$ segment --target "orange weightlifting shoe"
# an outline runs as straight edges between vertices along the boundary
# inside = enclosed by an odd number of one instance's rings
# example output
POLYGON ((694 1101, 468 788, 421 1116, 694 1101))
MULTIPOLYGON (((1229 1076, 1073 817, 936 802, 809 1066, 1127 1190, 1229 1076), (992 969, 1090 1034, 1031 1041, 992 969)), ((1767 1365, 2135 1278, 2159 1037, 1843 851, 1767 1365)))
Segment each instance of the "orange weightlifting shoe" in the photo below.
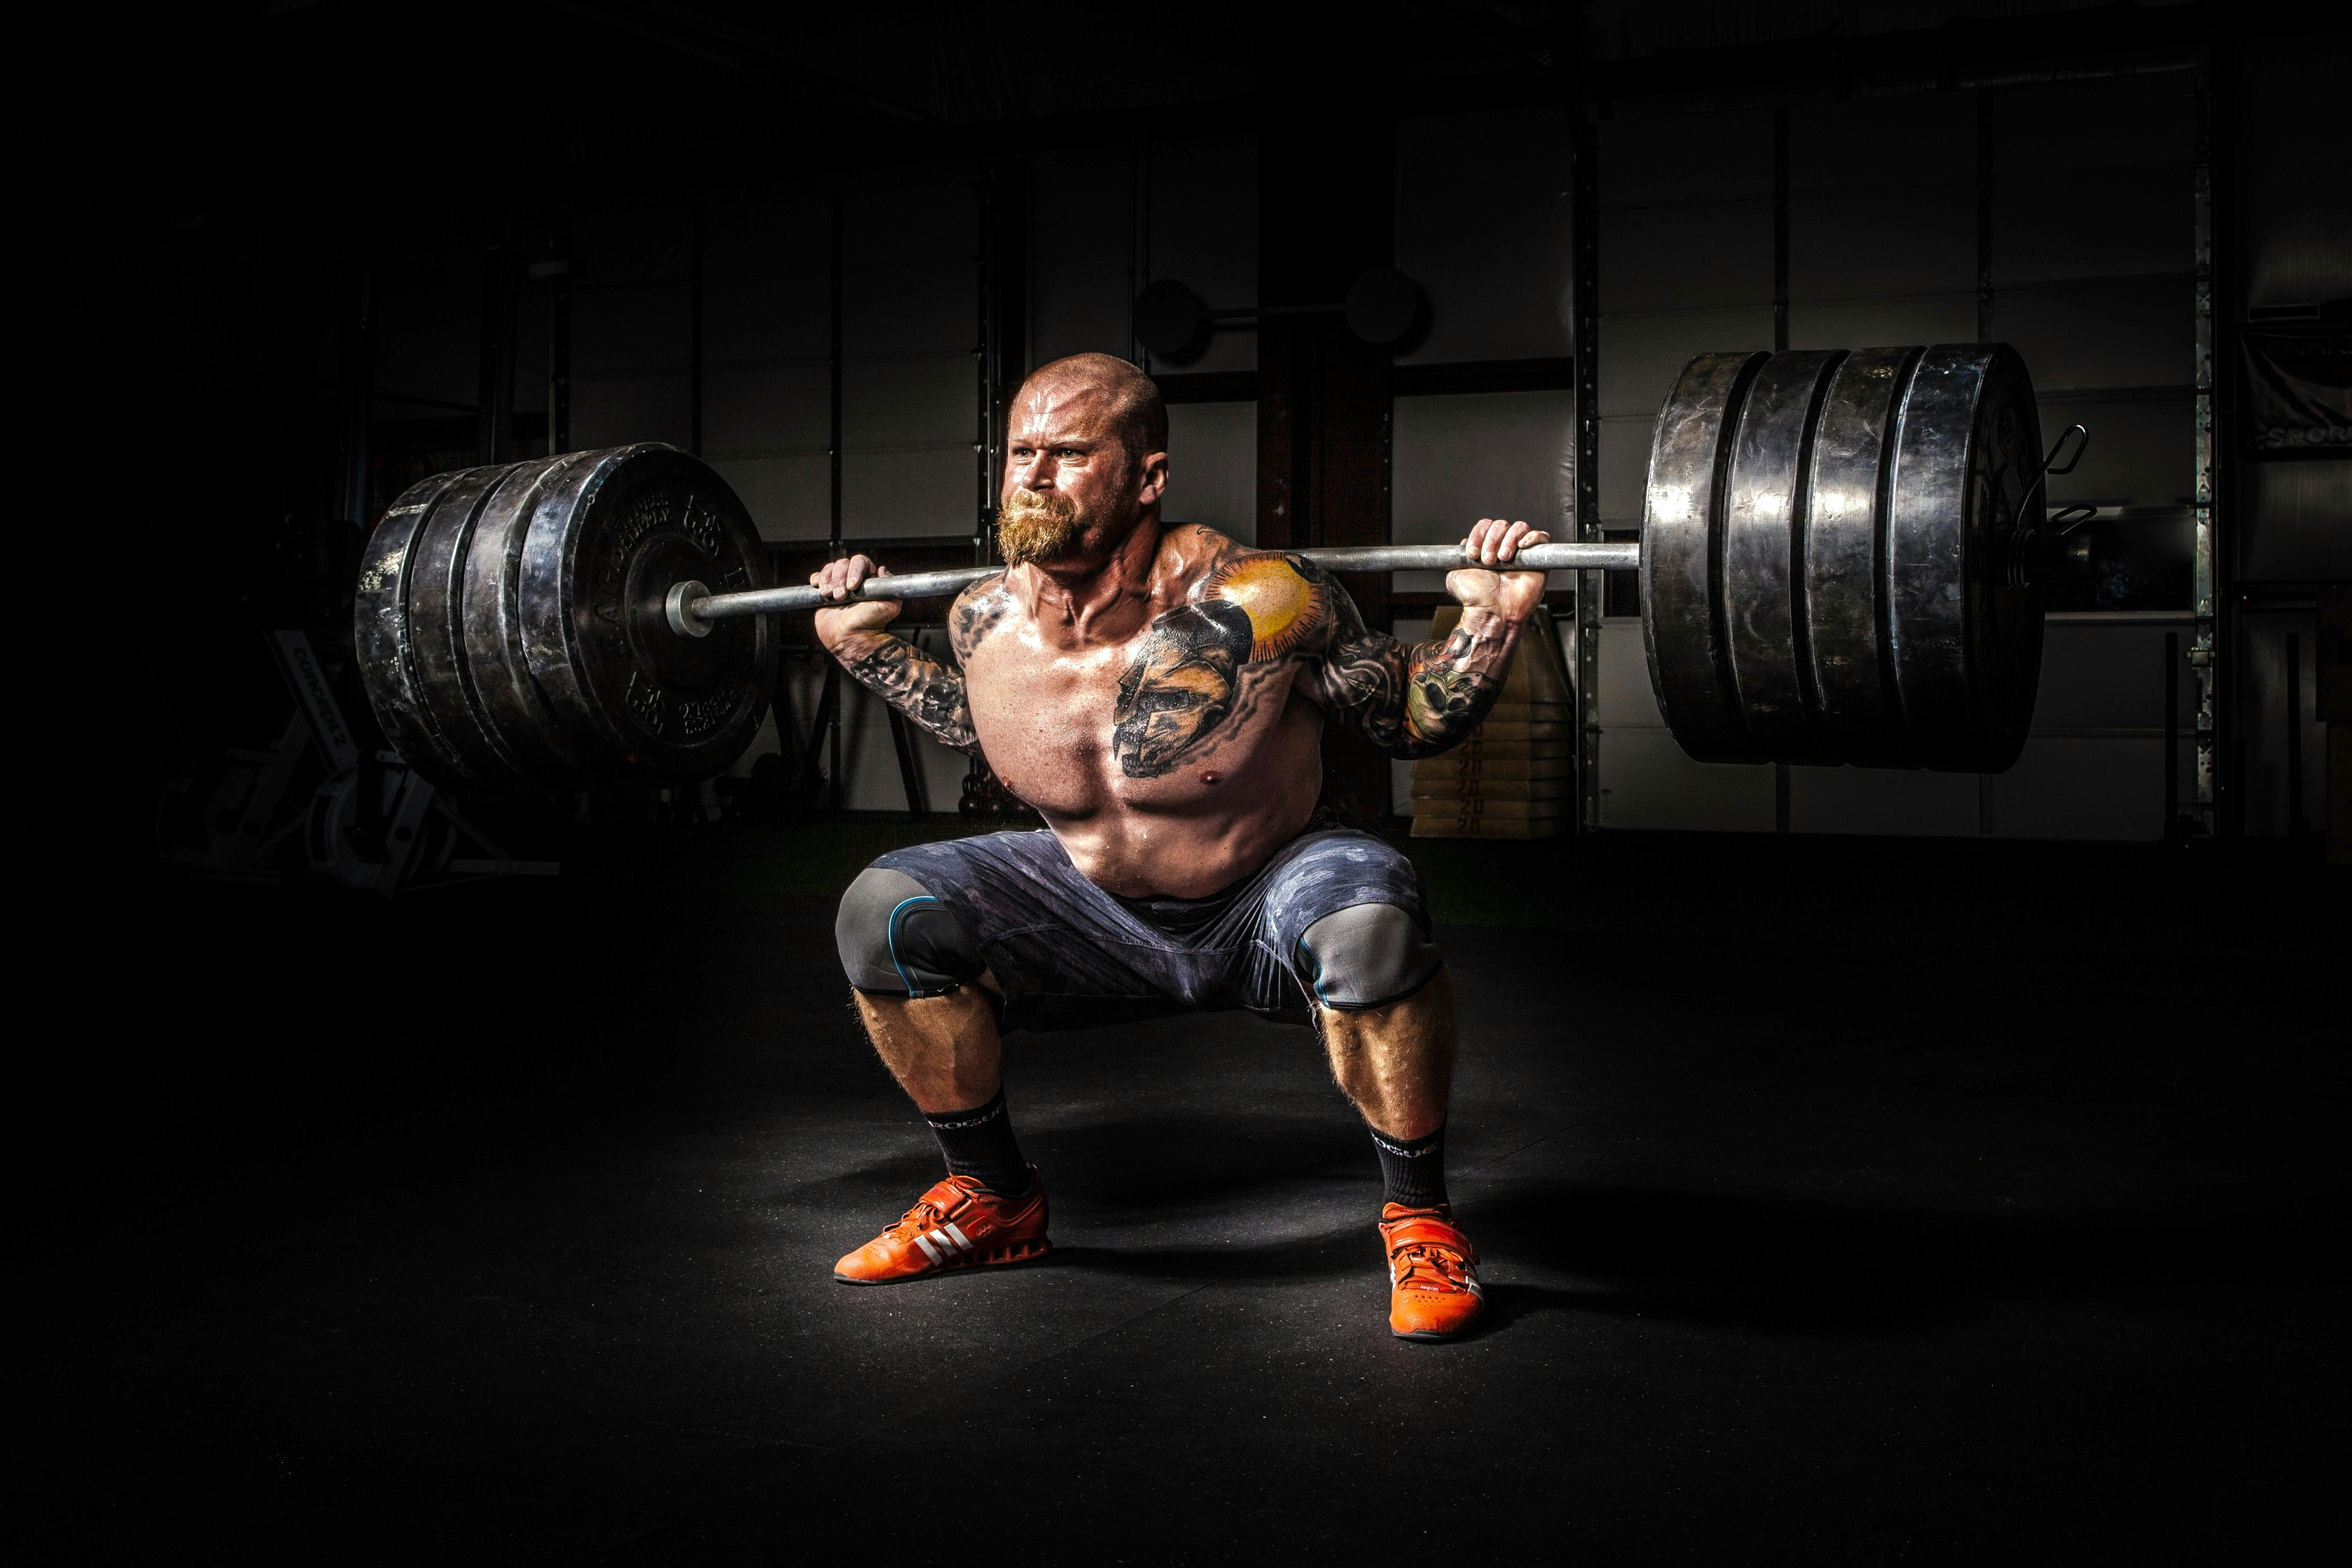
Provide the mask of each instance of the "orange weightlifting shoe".
POLYGON ((1483 1306, 1483 1294, 1475 1274, 1476 1249, 1451 1219, 1447 1206, 1416 1209, 1388 1202, 1384 1207, 1379 1227, 1387 1254, 1391 1282, 1391 1328, 1396 1337, 1422 1341, 1443 1341, 1460 1337, 1473 1326, 1483 1306))
POLYGON ((1042 1180, 1034 1180, 1030 1193, 1011 1200, 994 1193, 971 1177, 950 1176, 927 1190, 913 1207, 872 1241, 836 1262, 834 1277, 843 1282, 867 1286, 898 1282, 968 1268, 1020 1262, 1044 1256, 1052 1248, 1046 1234, 1047 1203, 1042 1180))

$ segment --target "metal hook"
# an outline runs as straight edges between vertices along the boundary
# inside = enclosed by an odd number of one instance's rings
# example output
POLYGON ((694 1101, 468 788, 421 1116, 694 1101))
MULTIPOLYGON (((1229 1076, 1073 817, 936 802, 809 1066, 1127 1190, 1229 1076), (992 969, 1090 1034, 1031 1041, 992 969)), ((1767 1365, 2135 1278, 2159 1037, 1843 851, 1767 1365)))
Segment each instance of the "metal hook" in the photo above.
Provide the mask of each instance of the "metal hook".
POLYGON ((2085 425, 2076 423, 2069 425, 2062 432, 2018 505, 2017 515, 2021 517, 2029 514, 2034 506, 2047 476, 2053 474, 2063 475, 2071 473, 2087 452, 2088 434, 2085 425), (2080 435, 2081 440, 2072 459, 2063 467, 2054 466, 2057 457, 2065 445, 2069 436, 2080 435))
POLYGON ((2042 465, 2042 474, 2062 476, 2071 473, 2087 452, 2088 435, 2086 427, 2078 422, 2067 426, 2061 434, 2042 465), (2071 435, 2080 435, 2082 440, 2073 458, 2063 467, 2056 465, 2056 458, 2071 435))
POLYGON ((2067 507, 2050 517, 2045 525, 2050 538, 2054 541, 2066 536, 2097 515, 2100 508, 2087 504, 2074 504, 2067 507))

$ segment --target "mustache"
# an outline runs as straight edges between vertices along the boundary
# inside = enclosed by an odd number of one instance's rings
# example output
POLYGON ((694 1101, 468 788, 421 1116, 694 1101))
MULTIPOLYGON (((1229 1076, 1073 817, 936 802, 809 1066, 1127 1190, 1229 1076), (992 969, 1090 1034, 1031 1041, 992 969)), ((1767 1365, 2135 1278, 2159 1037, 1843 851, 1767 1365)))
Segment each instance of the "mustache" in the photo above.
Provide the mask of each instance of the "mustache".
POLYGON ((1019 487, 1006 501, 1000 511, 1000 516, 1017 515, 1028 519, 1070 520, 1077 516, 1077 507, 1068 497, 1056 494, 1046 494, 1019 487))

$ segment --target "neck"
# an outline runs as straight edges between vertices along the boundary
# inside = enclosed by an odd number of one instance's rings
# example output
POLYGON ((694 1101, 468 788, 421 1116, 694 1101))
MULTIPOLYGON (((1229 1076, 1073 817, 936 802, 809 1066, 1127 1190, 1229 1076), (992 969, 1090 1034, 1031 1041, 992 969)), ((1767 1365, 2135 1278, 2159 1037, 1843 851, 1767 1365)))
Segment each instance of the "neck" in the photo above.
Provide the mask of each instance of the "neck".
POLYGON ((1156 510, 1139 518, 1125 537, 1102 558, 1066 563, 1032 563, 1012 575, 1035 624, 1066 646, 1123 641, 1150 615, 1161 528, 1156 510))

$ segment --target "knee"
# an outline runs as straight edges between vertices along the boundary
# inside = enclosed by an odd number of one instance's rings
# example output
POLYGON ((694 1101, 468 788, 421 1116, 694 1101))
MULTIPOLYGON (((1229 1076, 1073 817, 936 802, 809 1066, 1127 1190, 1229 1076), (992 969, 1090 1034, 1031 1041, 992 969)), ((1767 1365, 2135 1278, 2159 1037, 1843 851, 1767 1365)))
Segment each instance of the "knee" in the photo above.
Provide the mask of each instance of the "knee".
POLYGON ((976 943, 960 921, 912 875, 879 864, 862 872, 845 894, 836 917, 836 943, 844 970, 856 989, 882 996, 925 997, 947 994, 978 977, 985 967, 976 943))
POLYGON ((1364 904, 1338 911, 1309 925, 1299 942, 1310 992, 1325 1008, 1359 1009, 1383 1006, 1404 999, 1424 986, 1439 967, 1441 956, 1413 914, 1393 904, 1364 904))

